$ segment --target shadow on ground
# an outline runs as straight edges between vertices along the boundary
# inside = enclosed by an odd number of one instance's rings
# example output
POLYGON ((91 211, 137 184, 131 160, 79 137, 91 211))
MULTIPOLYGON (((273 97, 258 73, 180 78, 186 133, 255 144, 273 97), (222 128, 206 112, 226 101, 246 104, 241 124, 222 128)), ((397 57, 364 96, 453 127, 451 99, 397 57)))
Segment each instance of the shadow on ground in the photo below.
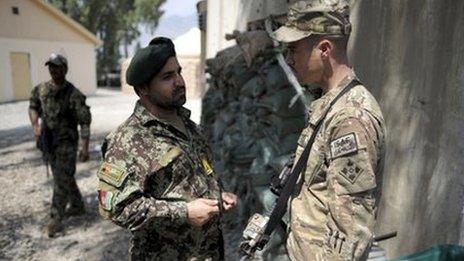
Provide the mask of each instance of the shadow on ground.
POLYGON ((0 149, 6 148, 7 147, 17 145, 26 142, 30 141, 34 141, 34 137, 32 132, 32 128, 28 125, 4 130, 0 130, 0 149))

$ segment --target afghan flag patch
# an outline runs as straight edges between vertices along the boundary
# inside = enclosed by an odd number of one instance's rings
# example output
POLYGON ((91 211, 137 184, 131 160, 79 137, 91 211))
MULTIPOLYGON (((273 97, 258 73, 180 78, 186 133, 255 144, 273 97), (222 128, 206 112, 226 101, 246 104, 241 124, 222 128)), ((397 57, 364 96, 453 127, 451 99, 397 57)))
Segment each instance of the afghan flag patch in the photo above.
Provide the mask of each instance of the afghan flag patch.
POLYGON ((112 203, 114 195, 114 193, 110 191, 100 190, 98 190, 98 199, 101 207, 106 210, 110 211, 112 208, 112 203))

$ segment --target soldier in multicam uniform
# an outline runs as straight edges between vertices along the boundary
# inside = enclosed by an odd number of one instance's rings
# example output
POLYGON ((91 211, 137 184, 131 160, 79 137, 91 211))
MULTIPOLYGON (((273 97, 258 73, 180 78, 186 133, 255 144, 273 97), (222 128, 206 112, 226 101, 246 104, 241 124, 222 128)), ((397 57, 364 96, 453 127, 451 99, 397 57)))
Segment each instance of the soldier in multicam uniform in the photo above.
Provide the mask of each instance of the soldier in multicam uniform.
POLYGON ((82 161, 88 161, 88 151, 91 117, 89 106, 85 104, 86 97, 65 78, 68 69, 67 60, 62 55, 52 54, 46 63, 52 79, 42 83, 33 88, 30 99, 29 114, 34 133, 40 144, 41 149, 51 166, 54 182, 54 186, 51 210, 51 220, 47 227, 48 235, 52 237, 63 229, 62 220, 65 215, 78 215, 86 213, 81 194, 76 183, 74 176, 76 168, 76 163, 78 143, 78 129, 76 125, 80 125, 80 130, 82 147, 78 157, 82 161), (69 202, 69 210, 65 208, 69 202), (39 116, 42 122, 39 123, 39 116))
POLYGON ((126 79, 134 88, 140 99, 136 103, 134 113, 115 131, 108 136, 103 146, 104 159, 98 174, 99 180, 99 208, 102 216, 111 220, 118 225, 128 229, 132 232, 131 248, 131 260, 222 260, 223 245, 220 224, 220 207, 227 211, 236 205, 236 196, 230 193, 222 193, 215 173, 211 166, 211 153, 206 141, 196 124, 189 119, 190 112, 181 106, 185 103, 185 85, 176 56, 173 43, 167 38, 159 37, 153 39, 148 46, 137 51, 127 70, 126 79))
MULTIPOLYGON (((381 111, 375 99, 361 83, 356 85, 337 101, 323 121, 312 148, 306 168, 303 172, 289 206, 290 222, 287 246, 291 260, 366 260, 373 238, 373 232, 380 195, 382 174, 382 165, 384 157, 385 125, 381 111)), ((321 1, 297 2, 290 8, 287 23, 273 33, 273 38, 288 44, 287 62, 301 83, 321 85, 323 92, 323 96, 311 104, 309 123, 300 136, 296 153, 296 161, 305 147, 319 119, 323 116, 332 100, 357 77, 348 64, 346 50, 350 29, 348 4, 338 1, 321 1)))

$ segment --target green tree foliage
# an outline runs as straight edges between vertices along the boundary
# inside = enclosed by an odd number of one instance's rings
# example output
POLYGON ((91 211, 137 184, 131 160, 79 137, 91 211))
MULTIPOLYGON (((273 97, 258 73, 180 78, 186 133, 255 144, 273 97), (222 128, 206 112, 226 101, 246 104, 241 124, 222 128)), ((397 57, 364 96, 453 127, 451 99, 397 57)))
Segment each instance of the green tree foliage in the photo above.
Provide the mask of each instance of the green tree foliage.
POLYGON ((144 26, 153 32, 157 27, 159 19, 164 12, 160 10, 160 6, 167 0, 49 0, 47 1, 55 6, 103 40, 103 45, 97 49, 97 73, 100 77, 106 73, 119 68, 119 60, 121 57, 121 45, 124 51, 124 56, 128 57, 128 47, 140 34, 140 27, 144 26))

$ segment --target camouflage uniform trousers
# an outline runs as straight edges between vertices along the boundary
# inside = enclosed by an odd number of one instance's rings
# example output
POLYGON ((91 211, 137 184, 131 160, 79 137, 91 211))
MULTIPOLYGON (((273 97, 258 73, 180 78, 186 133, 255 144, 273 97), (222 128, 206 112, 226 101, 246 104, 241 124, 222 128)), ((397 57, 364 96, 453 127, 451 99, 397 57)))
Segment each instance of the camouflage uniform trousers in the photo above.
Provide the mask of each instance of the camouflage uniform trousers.
POLYGON ((51 210, 51 217, 61 220, 64 217, 66 205, 70 202, 70 207, 77 210, 84 209, 84 205, 81 194, 77 185, 75 178, 77 151, 77 145, 67 142, 62 142, 54 149, 49 158, 49 162, 52 172, 54 181, 54 185, 51 210))

